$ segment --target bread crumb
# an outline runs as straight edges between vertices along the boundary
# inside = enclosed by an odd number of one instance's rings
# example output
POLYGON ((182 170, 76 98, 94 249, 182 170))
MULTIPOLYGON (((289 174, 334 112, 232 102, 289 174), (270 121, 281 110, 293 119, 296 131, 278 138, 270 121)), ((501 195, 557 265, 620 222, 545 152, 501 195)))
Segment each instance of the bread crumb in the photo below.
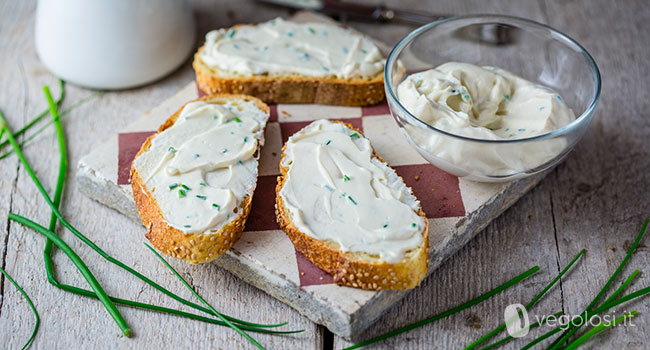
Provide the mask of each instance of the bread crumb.
POLYGON ((290 114, 284 110, 282 110, 281 113, 287 117, 291 117, 291 114, 290 114))
POLYGON ((321 277, 319 277, 320 280, 324 280, 323 279, 322 275, 321 277))
POLYGON ((276 152, 272 152, 272 154, 274 157, 278 155, 277 154, 276 152))
POLYGON ((232 297, 232 300, 235 301, 237 299, 234 297, 232 297))
POLYGON ((420 177, 417 175, 415 176, 414 177, 415 181, 419 181, 420 177))
POLYGON ((306 274, 304 272, 300 272, 300 275, 303 276, 306 274))
POLYGON ((533 215, 529 215, 528 218, 528 219, 532 221, 533 219, 534 221, 534 216, 533 215))

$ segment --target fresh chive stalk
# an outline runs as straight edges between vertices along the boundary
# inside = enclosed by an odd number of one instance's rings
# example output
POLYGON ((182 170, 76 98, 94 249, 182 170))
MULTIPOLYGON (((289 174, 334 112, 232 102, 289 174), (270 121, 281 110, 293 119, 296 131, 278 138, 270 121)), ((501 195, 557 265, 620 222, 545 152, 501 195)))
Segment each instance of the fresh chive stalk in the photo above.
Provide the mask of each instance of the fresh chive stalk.
MULTIPOLYGON (((547 293, 549 289, 553 287, 561 278, 574 264, 585 252, 584 249, 579 252, 567 266, 552 280, 531 300, 525 305, 525 309, 528 310, 533 306, 547 293)), ((493 330, 472 343, 465 347, 465 350, 468 350, 476 347, 483 342, 499 333, 507 327, 505 321, 493 330)))
POLYGON ((610 328, 615 325, 632 317, 638 313, 637 311, 632 311, 616 319, 611 322, 603 323, 602 322, 584 334, 565 348, 565 350, 574 350, 576 349, 595 335, 610 328))
MULTIPOLYGON (((63 132, 58 111, 58 105, 53 102, 49 88, 50 87, 44 86, 43 89, 52 116, 52 120, 54 124, 60 151, 60 157, 59 168, 53 203, 59 209, 62 196, 67 168, 67 147, 65 141, 65 136, 63 132)), ((43 252, 47 278, 49 282, 56 281, 53 274, 53 264, 51 259, 52 245, 52 241, 47 237, 43 252)), ((49 230, 55 234, 57 219, 53 210, 50 215, 49 230)))
MULTIPOLYGON (((82 99, 76 103, 62 111, 60 114, 61 117, 69 113, 73 110, 91 100, 103 94, 103 91, 100 91, 82 99)), ((52 125, 53 121, 49 121, 36 131, 28 137, 19 143, 20 147, 24 146, 39 135, 44 131, 49 128, 50 125, 52 125)), ((15 150, 11 149, 6 152, 0 156, 0 160, 1 160, 11 155, 15 150)), ((9 144, 9 140, 7 140, 0 144, 0 149, 2 149, 4 145, 9 144)), ((18 134, 15 134, 14 137, 18 137, 18 134)))
MULTIPOLYGON (((34 118, 27 124, 17 131, 15 133, 15 137, 20 136, 41 120, 52 110, 49 107, 43 111, 34 118)), ((60 92, 59 98, 55 101, 56 105, 60 105, 64 98, 66 93, 65 86, 65 82, 59 78, 60 92)), ((1 149, 8 145, 10 141, 6 140, 0 143, 0 149, 1 149)), ((2 139, 2 135, 0 135, 0 140, 2 139)))
MULTIPOLYGON (((637 236, 633 244, 628 251, 625 257, 603 287, 581 314, 583 314, 588 311, 591 311, 606 292, 625 266, 631 257, 643 236, 650 220, 646 219, 646 220, 641 230, 637 236)), ((550 349, 554 350, 558 349, 561 345, 580 329, 584 322, 581 322, 577 325, 572 325, 557 339, 551 344, 550 349)))
MULTIPOLYGON (((508 342, 513 339, 515 339, 511 336, 508 336, 496 342, 488 345, 480 349, 483 350, 487 350, 495 348, 500 346, 508 342)), ((564 313, 560 312, 558 312, 548 316, 546 316, 534 323, 529 326, 529 330, 532 329, 539 327, 541 324, 545 322, 547 318, 552 317, 558 317, 562 315, 564 313)))
MULTIPOLYGON (((105 259, 135 276, 171 298, 183 304, 210 314, 212 314, 211 310, 204 308, 181 297, 173 293, 125 264, 109 255, 70 224, 62 215, 43 187, 40 181, 33 171, 30 164, 25 157, 20 147, 6 124, 5 116, 0 113, 0 129, 4 129, 14 150, 26 171, 45 200, 52 210, 53 215, 70 231, 87 245, 89 246, 105 259)), ((244 324, 253 324, 257 327, 276 327, 287 323, 268 325, 256 324, 233 318, 233 322, 244 324)), ((52 266, 51 262, 47 262, 50 259, 48 254, 48 260, 46 260, 46 266, 49 270, 48 279, 51 283, 55 281, 54 276, 51 276, 52 266)))
POLYGON ((453 308, 428 318, 416 322, 376 337, 346 348, 345 350, 355 349, 363 347, 411 330, 454 314, 480 303, 485 300, 505 290, 538 271, 540 266, 534 266, 534 267, 519 275, 494 289, 475 298, 453 308))
POLYGON ((94 291, 100 301, 102 302, 125 336, 130 337, 132 332, 123 317, 94 276, 80 257, 60 238, 52 232, 28 219, 13 213, 9 213, 8 219, 20 223, 38 232, 45 236, 67 255, 94 291))
POLYGON ((207 307, 218 317, 229 326, 239 333, 243 336, 259 349, 263 349, 265 348, 244 331, 236 325, 232 323, 226 318, 218 312, 204 299, 197 293, 177 271, 152 247, 144 242, 144 245, 152 251, 173 273, 190 291, 193 295, 197 298, 207 307))
MULTIPOLYGON (((222 321, 216 319, 198 315, 182 311, 161 306, 143 303, 126 299, 109 296, 109 297, 114 303, 132 307, 155 311, 171 314, 222 326, 227 326, 227 324, 222 321)), ((261 333, 272 334, 290 334, 304 332, 304 330, 278 331, 255 327, 250 325, 240 324, 239 327, 245 330, 261 333)), ((97 299, 95 292, 69 285, 64 284, 60 284, 56 286, 65 291, 80 295, 97 299)), ((275 327, 286 325, 286 322, 281 324, 272 326, 275 327)), ((207 308, 205 313, 211 313, 207 308)))
MULTIPOLYGON (((637 273, 636 271, 632 273, 630 277, 615 291, 613 295, 609 298, 594 311, 590 311, 590 307, 594 305, 603 295, 627 262, 643 236, 650 220, 646 219, 642 228, 631 248, 627 252, 626 256, 605 285, 590 304, 580 315, 587 314, 586 319, 607 309, 606 306, 611 305, 610 308, 622 302, 645 294, 644 291, 647 290, 650 292, 650 286, 639 291, 615 300, 611 300, 615 296, 619 295, 629 284, 637 273)), ((578 331, 584 320, 581 320, 583 316, 579 316, 581 321, 578 323, 580 326, 571 326, 566 329, 564 333, 553 342, 550 346, 550 349, 562 343, 578 331)), ((563 330, 558 326, 532 341, 523 347, 522 350, 528 349, 563 330)))
MULTIPOLYGON (((33 312, 35 317, 35 324, 31 335, 27 341, 22 348, 23 350, 27 349, 33 340, 37 332, 39 326, 40 320, 37 310, 29 297, 26 293, 21 287, 5 270, 0 267, 0 271, 14 286, 23 296, 25 298, 33 312)), ((2 135, 0 131, 0 138, 2 135)))

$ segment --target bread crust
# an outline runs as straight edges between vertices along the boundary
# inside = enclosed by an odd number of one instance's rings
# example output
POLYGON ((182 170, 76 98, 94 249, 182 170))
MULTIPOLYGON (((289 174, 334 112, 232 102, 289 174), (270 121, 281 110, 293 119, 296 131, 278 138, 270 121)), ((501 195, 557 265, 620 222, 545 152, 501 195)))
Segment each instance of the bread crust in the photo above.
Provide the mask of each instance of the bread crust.
MULTIPOLYGON (((277 76, 255 75, 250 77, 226 76, 221 76, 202 61, 199 54, 204 50, 204 44, 194 56, 193 67, 195 71, 197 84, 202 91, 208 95, 223 93, 232 93, 245 94, 257 97, 269 104, 285 103, 320 104, 346 106, 364 106, 377 104, 383 100, 385 96, 383 72, 375 77, 368 79, 355 78, 313 77, 299 75, 287 76, 277 76)), ((245 25, 237 25, 232 28, 236 29, 245 25)))
MULTIPOLYGON (((185 233, 169 225, 163 215, 153 196, 147 189, 132 162, 130 176, 133 195, 138 211, 143 223, 147 229, 145 236, 157 249, 167 255, 195 264, 212 261, 232 247, 242 234, 246 220, 250 212, 252 201, 252 193, 244 198, 237 211, 238 217, 225 225, 220 230, 207 233, 185 233)), ((187 103, 199 101, 209 101, 217 99, 242 99, 255 102, 258 108, 266 113, 270 112, 269 107, 260 100, 251 96, 231 94, 221 94, 213 96, 203 97, 186 103, 161 125, 156 134, 150 136, 142 145, 134 160, 149 149, 154 136, 172 126, 187 103)))
MULTIPOLYGON (((288 168, 282 167, 282 160, 285 156, 286 143, 282 150, 282 158, 280 162, 281 175, 278 179, 276 190, 276 218, 281 228, 285 232, 296 248, 314 264, 334 277, 334 282, 340 285, 372 290, 395 289, 399 290, 410 289, 418 286, 426 274, 428 267, 428 231, 429 225, 425 214, 420 207, 417 214, 425 219, 425 226, 422 232, 423 238, 423 244, 413 251, 407 252, 406 256, 399 263, 391 264, 364 253, 342 252, 334 242, 317 240, 301 232, 293 223, 289 212, 286 208, 279 193, 287 178, 288 168)), ((361 131, 355 128, 351 124, 335 121, 342 124, 363 135, 361 131)), ((383 159, 375 154, 373 149, 373 157, 388 165, 383 159)))

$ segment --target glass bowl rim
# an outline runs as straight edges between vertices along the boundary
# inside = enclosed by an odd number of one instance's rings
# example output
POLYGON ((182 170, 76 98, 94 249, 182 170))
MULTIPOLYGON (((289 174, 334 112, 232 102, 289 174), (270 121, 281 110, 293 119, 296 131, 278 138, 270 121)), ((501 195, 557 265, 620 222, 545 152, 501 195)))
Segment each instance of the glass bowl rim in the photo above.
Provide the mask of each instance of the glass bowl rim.
POLYGON ((584 123, 589 121, 600 99, 602 82, 600 72, 594 59, 584 47, 571 37, 547 25, 528 19, 515 16, 492 14, 475 14, 443 18, 417 28, 409 33, 396 44, 388 55, 384 72, 384 82, 387 93, 387 98, 396 104, 401 111, 427 128, 432 131, 463 140, 482 143, 514 143, 527 142, 554 138, 568 134, 580 127, 584 123), (549 30, 553 34, 567 42, 575 46, 588 62, 595 83, 594 90, 594 97, 589 105, 582 114, 573 121, 565 126, 547 133, 526 138, 507 140, 494 140, 473 138, 452 133, 433 127, 412 114, 401 104, 394 91, 390 76, 398 55, 403 51, 404 47, 423 33, 445 23, 463 20, 474 19, 480 20, 493 19, 495 23, 512 24, 512 22, 520 22, 526 25, 549 30))

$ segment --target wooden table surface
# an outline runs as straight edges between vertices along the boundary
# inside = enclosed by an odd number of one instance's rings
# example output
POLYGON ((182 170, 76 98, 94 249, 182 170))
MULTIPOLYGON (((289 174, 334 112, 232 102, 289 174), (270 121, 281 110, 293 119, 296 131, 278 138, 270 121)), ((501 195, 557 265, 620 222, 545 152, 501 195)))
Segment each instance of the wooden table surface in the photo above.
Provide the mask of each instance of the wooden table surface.
MULTIPOLYGON (((490 289, 536 264, 541 271, 512 289, 466 311, 376 345, 377 349, 456 349, 464 346, 501 322, 505 305, 529 300, 583 247, 588 251, 583 260, 533 309, 533 313, 547 314, 559 311, 576 315, 587 305, 618 265, 650 211, 650 99, 646 96, 650 90, 650 6, 644 1, 502 1, 468 0, 427 2, 414 0, 393 1, 394 6, 449 14, 496 13, 528 17, 554 27, 578 40, 594 57, 602 73, 603 91, 593 124, 575 150, 534 189, 503 214, 366 332, 370 337, 453 307, 490 289)), ((231 329, 153 312, 119 307, 135 334, 131 340, 124 337, 98 301, 64 292, 47 283, 42 258, 44 237, 6 219, 11 211, 47 224, 50 211, 15 156, 0 160, 0 264, 29 293, 41 316, 41 326, 33 344, 34 348, 110 349, 249 348, 249 344, 231 329)), ((66 115, 63 121, 69 149, 69 169, 62 213, 105 251, 189 299, 191 294, 140 243, 145 230, 140 225, 80 194, 73 179, 77 161, 90 149, 194 79, 190 60, 169 76, 142 88, 107 93, 66 115)), ((175 261, 171 262, 218 311, 258 322, 284 322, 307 331, 296 336, 254 336, 268 348, 291 349, 338 349, 350 344, 306 319, 289 307, 212 265, 191 266, 175 261)), ((40 87, 48 83, 58 96, 57 80, 40 63, 34 49, 34 17, 36 1, 1 0, 0 7, 0 106, 14 131, 46 107, 40 87)), ((110 294, 178 308, 184 308, 100 258, 68 232, 59 228, 58 233, 80 254, 110 294)), ((200 39, 210 29, 289 15, 289 11, 244 0, 194 1, 200 39)), ((4 277, 0 281, 0 347, 19 348, 30 335, 34 320, 26 301, 4 277)), ((630 327, 619 327, 598 336, 589 345, 602 348, 643 349, 650 340, 650 302, 646 298, 617 308, 617 315, 635 309, 640 312, 630 327)), ((52 194, 58 165, 57 145, 53 130, 49 130, 25 148, 26 154, 48 191, 52 194)), ((354 28, 393 44, 413 28, 408 26, 347 22, 354 28)), ((54 257, 58 279, 85 288, 85 282, 63 253, 57 251, 54 257)), ((636 268, 647 273, 650 259, 646 238, 622 274, 626 276, 636 268)), ((69 85, 64 108, 94 92, 69 85)), ((629 290, 637 290, 649 284, 650 274, 642 272, 629 290)))

